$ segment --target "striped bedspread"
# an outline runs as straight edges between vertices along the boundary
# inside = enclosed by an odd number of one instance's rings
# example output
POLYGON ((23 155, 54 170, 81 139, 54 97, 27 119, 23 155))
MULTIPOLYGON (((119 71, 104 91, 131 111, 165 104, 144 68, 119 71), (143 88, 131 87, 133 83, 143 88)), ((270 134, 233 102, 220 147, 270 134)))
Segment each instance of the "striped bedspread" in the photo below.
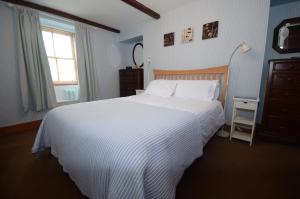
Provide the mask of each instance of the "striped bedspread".
POLYGON ((51 146, 51 152, 76 184, 82 193, 92 199, 174 199, 176 187, 184 171, 194 160, 202 155, 202 149, 208 140, 224 122, 224 115, 220 105, 209 106, 203 102, 203 112, 198 114, 187 111, 152 105, 145 103, 138 103, 134 100, 129 100, 119 98, 115 99, 76 104, 56 108, 49 112, 44 119, 37 135, 32 151, 35 153, 51 146))

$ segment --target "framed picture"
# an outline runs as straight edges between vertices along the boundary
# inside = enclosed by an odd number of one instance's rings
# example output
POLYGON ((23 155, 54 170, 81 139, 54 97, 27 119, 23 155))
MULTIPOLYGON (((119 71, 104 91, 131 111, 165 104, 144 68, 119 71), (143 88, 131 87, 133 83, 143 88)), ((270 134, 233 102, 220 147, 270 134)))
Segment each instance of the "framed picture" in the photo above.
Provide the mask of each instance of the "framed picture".
POLYGON ((175 37, 175 33, 173 32, 171 33, 164 34, 164 47, 173 46, 174 44, 175 37))
POLYGON ((192 41, 193 41, 193 28, 191 27, 188 28, 183 30, 182 35, 182 43, 188 43, 192 41))
POLYGON ((218 37, 218 26, 219 22, 217 21, 209 23, 203 25, 203 31, 202 38, 203 40, 208 39, 214 38, 218 37))

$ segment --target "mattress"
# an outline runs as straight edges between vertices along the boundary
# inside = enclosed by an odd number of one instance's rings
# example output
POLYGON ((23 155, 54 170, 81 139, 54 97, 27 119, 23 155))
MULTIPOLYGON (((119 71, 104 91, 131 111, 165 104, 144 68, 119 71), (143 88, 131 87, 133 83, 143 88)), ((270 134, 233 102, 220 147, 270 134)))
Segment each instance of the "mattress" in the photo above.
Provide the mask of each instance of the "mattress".
POLYGON ((146 95, 139 95, 128 97, 97 101, 64 106, 53 109, 45 116, 37 135, 32 150, 33 154, 47 148, 51 148, 51 152, 56 158, 83 194, 93 199, 140 199, 160 198, 169 199, 175 198, 176 187, 185 169, 191 165, 194 160, 203 154, 203 148, 207 142, 224 123, 224 114, 220 102, 216 101, 211 102, 188 100, 172 97, 164 98, 146 95))

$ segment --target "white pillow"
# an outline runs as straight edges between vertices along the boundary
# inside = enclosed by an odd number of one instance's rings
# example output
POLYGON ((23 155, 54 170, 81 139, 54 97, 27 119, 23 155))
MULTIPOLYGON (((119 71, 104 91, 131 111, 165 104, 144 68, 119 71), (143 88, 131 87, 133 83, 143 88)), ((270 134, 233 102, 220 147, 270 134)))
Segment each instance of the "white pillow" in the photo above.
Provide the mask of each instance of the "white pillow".
POLYGON ((175 91, 176 85, 177 85, 176 81, 172 80, 154 80, 150 82, 146 90, 145 89, 145 94, 157 96, 164 97, 169 97, 173 95, 175 91))
POLYGON ((194 99, 198 100, 211 101, 215 99, 215 95, 216 89, 220 81, 216 80, 178 80, 174 96, 177 97, 188 99, 194 99))
POLYGON ((220 85, 219 80, 218 82, 215 89, 213 100, 218 100, 220 95, 220 85))

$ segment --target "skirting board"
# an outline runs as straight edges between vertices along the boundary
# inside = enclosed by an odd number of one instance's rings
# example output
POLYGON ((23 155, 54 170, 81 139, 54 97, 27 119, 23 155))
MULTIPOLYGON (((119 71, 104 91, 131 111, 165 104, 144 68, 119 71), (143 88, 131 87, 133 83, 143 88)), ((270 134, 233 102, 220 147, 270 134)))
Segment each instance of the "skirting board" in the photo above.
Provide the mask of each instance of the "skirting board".
POLYGON ((39 127, 42 121, 43 120, 35 120, 37 121, 33 121, 25 123, 18 124, 10 126, 5 127, 1 127, 0 130, 0 136, 3 135, 13 133, 21 133, 27 131, 38 130, 39 127))

